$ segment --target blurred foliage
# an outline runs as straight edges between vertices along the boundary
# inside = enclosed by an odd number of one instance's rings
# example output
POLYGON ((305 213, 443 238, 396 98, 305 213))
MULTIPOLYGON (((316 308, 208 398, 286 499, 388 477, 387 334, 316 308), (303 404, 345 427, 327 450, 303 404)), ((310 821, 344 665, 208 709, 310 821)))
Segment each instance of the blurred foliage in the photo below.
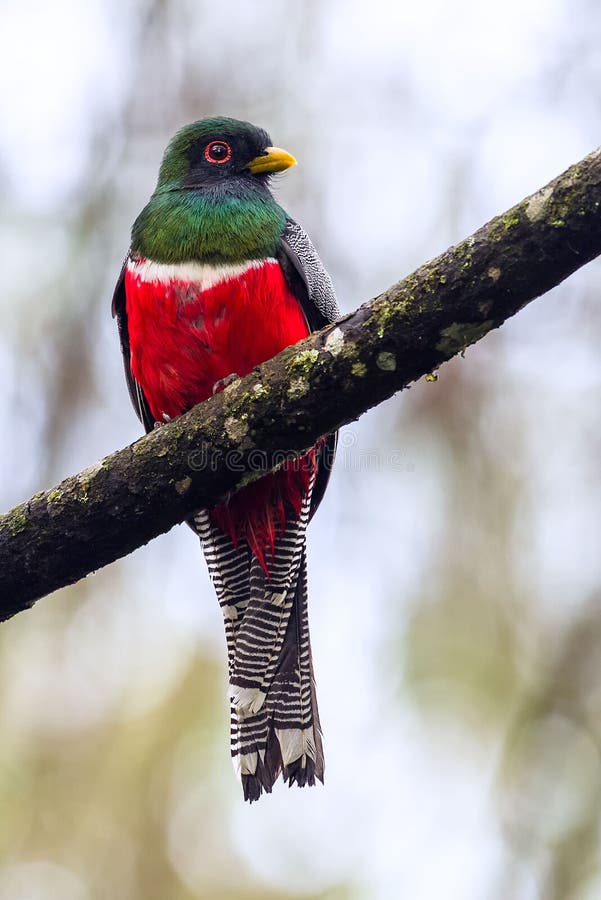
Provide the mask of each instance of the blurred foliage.
MULTIPOLYGON (((419 384, 345 430, 329 495, 312 527, 310 558, 313 638, 328 762, 326 789, 279 791, 245 808, 228 759, 224 645, 219 614, 194 535, 182 528, 4 625, 0 634, 0 900, 243 898, 395 898, 463 900, 591 900, 601 894, 601 567, 600 268, 595 263, 442 370, 437 382, 419 384)), ((284 205, 307 227, 334 277, 344 310, 352 308, 572 163, 598 141, 601 10, 592 0, 507 2, 503 11, 463 0, 450 7, 440 0, 408 5, 237 0, 226 8, 189 0, 59 2, 48 9, 11 0, 1 10, 0 44, 8 89, 0 107, 0 252, 3 275, 0 374, 2 378, 2 507, 7 507, 135 438, 140 431, 127 399, 110 299, 133 220, 152 189, 162 148, 177 126, 205 115, 229 113, 264 125, 302 164, 275 188, 284 205)))

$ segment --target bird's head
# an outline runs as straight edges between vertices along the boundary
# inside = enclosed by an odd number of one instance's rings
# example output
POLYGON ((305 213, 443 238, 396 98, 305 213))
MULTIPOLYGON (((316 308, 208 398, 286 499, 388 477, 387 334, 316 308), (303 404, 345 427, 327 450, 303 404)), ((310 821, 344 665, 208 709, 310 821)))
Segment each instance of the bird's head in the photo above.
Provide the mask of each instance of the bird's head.
POLYGON ((290 153, 271 145, 270 137, 265 131, 247 122, 223 117, 216 117, 201 120, 185 126, 177 132, 167 147, 161 165, 156 193, 193 190, 235 182, 242 184, 266 185, 271 175, 295 165, 296 161, 290 153))
POLYGON ((149 201, 134 223, 132 230, 132 251, 155 261, 168 263, 194 260, 227 262, 274 256, 286 222, 286 214, 269 192, 269 178, 295 164, 294 158, 286 151, 273 147, 268 133, 247 122, 221 117, 204 119, 185 126, 177 132, 167 147, 161 164, 157 186, 149 201))

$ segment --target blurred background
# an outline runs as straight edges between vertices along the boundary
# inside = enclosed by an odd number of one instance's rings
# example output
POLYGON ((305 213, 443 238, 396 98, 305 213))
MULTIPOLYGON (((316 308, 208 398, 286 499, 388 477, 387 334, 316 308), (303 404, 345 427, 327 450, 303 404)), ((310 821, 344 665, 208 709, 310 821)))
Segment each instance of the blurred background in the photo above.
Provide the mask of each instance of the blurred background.
MULTIPOLYGON (((309 534, 311 624, 327 762, 325 789, 276 791, 251 807, 244 804, 229 759, 223 624, 195 536, 184 526, 0 626, 0 900, 191 900, 195 898, 389 900, 592 900, 601 896, 601 359, 601 263, 591 264, 441 370, 438 383, 418 383, 344 430, 332 485, 309 534)), ((7 508, 136 439, 141 431, 127 397, 110 300, 133 220, 152 192, 163 147, 178 126, 209 114, 226 114, 259 123, 300 161, 275 187, 281 202, 308 229, 334 279, 342 308, 348 312, 553 177, 599 144, 601 105, 601 8, 596 0, 505 0, 504 5, 440 0, 393 4, 383 0, 261 1, 117 0, 4 0, 0 6, 0 384, 0 508, 7 508)))

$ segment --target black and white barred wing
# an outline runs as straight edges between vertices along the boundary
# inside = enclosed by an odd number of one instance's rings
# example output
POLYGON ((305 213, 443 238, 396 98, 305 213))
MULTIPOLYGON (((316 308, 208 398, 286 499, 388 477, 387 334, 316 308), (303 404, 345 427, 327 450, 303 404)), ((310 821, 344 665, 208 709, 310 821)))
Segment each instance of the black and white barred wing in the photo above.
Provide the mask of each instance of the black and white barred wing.
POLYGON ((341 315, 331 278, 326 271, 316 250, 309 237, 302 227, 292 219, 288 219, 282 238, 279 259, 293 291, 300 301, 312 331, 318 330, 327 324, 336 321, 341 315))

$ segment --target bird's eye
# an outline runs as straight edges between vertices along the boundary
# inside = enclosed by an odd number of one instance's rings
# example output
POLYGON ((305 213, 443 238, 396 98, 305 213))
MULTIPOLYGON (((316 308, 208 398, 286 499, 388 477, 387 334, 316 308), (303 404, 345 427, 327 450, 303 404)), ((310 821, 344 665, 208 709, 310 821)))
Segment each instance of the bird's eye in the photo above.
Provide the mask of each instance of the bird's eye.
POLYGON ((211 163, 222 164, 228 161, 231 157, 232 153, 230 145, 224 141, 213 141, 206 146, 204 154, 206 160, 211 163))

